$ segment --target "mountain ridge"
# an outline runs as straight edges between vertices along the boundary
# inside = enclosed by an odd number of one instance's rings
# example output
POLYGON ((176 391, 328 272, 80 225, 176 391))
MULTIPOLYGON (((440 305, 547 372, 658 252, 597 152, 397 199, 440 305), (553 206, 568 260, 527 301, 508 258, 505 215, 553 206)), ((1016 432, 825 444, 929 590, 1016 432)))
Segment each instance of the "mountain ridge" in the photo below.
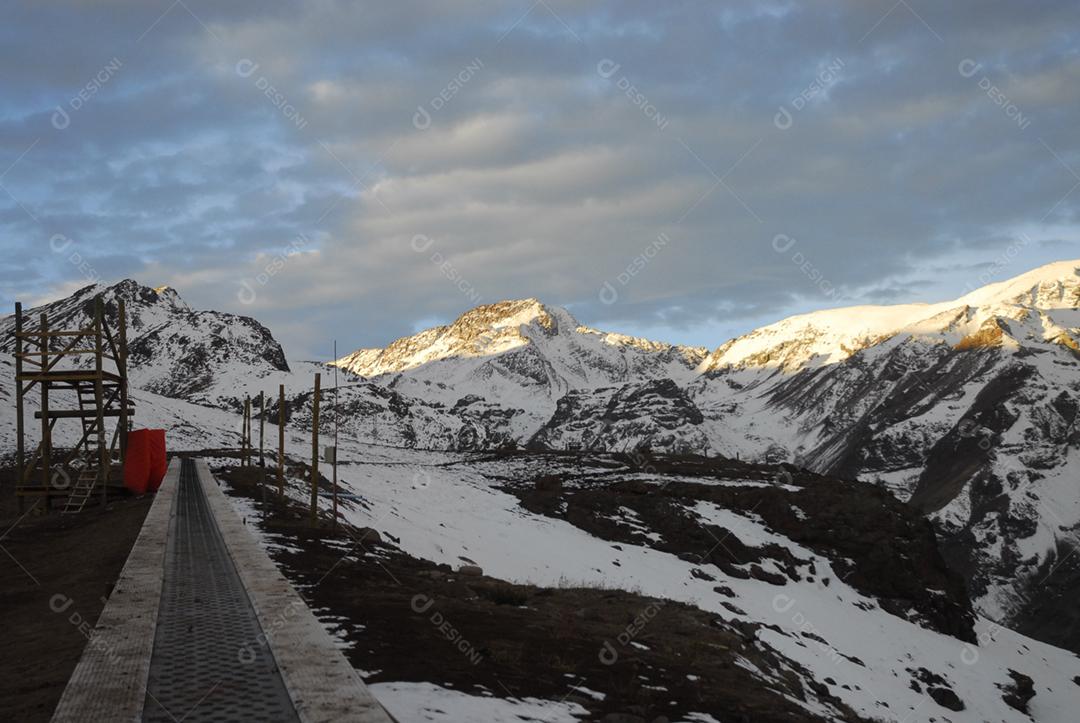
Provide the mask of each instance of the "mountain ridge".
MULTIPOLYGON (((1077 622, 1055 642, 1080 651, 1080 613, 1039 595, 1041 581, 1080 593, 1073 536, 1080 527, 1080 322, 1080 261, 1063 261, 988 286, 946 303, 821 311, 789 318, 724 343, 711 352, 601 332, 582 325, 567 311, 530 299, 480 306, 451 323, 401 339, 381 350, 362 350, 335 361, 346 373, 340 403, 343 433, 381 444, 429 450, 495 450, 525 448, 558 452, 699 454, 795 466, 883 487, 933 520, 951 564, 964 573, 978 608, 985 616, 1023 628, 1052 613, 1077 622)), ((334 367, 316 363, 289 363, 269 330, 247 317, 191 310, 173 289, 156 291, 127 280, 110 288, 127 295, 132 322, 133 384, 156 394, 235 411, 246 396, 268 393, 275 408, 279 385, 285 385, 289 424, 308 425, 312 414, 311 375, 334 367)), ((83 318, 95 286, 48 306, 63 319, 83 318)), ((11 316, 2 321, 9 352, 11 316)))

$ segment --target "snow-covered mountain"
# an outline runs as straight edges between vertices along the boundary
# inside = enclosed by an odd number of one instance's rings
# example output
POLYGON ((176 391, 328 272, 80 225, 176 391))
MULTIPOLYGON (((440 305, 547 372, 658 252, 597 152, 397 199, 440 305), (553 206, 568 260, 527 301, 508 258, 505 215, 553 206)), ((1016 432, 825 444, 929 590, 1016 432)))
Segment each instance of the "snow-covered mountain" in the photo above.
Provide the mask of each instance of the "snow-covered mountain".
MULTIPOLYGON (((816 471, 880 483, 937 520, 953 565, 966 572, 981 609, 992 617, 1024 623, 1031 615, 1030 601, 1052 575, 1070 571, 1054 564, 1068 553, 1072 533, 1080 522, 1077 409, 1080 398, 1080 289, 1079 262, 1063 262, 1044 267, 942 304, 841 309, 794 317, 729 342, 711 354, 692 396, 708 418, 737 418, 745 435, 724 434, 725 442, 745 455, 780 455, 816 471)), ((1075 648, 1080 642, 1074 632, 1070 641, 1075 648)))
MULTIPOLYGON (((586 328, 564 310, 531 299, 480 306, 449 324, 406 337, 382 349, 363 349, 334 362, 344 373, 338 406, 344 435, 379 444, 433 450, 529 449, 602 452, 639 450, 716 455, 761 462, 787 462, 831 476, 855 478, 882 486, 935 520, 950 564, 963 572, 981 613, 1080 651, 1080 614, 1065 602, 1080 587, 1075 532, 1080 526, 1080 260, 1052 264, 943 303, 837 309, 791 317, 709 350, 663 344, 586 328)), ((94 293, 127 300, 134 385, 148 392, 235 411, 244 395, 265 391, 276 401, 278 384, 286 385, 289 424, 304 426, 311 417, 312 374, 333 368, 313 362, 288 362, 269 331, 250 318, 190 310, 172 289, 155 290, 127 281, 109 288, 90 287, 46 307, 57 324, 87 319, 94 293)), ((10 396, 10 362, 0 364, 0 394, 10 396)), ((3 321, 4 351, 10 351, 10 317, 3 321)))
MULTIPOLYGON (((948 556, 968 576, 981 610, 995 618, 1025 625, 1032 620, 1032 588, 1074 568, 1053 565, 1068 554, 1071 535, 1080 523, 1080 465, 1076 416, 1080 405, 1080 260, 1052 264, 942 303, 836 309, 792 317, 723 344, 711 353, 606 334, 581 327, 567 312, 530 300, 489 305, 465 314, 454 323, 403 339, 382 350, 362 350, 336 362, 342 367, 413 397, 445 404, 459 416, 469 415, 468 447, 504 444, 563 450, 623 451, 644 446, 658 451, 712 453, 761 461, 789 461, 812 470, 877 483, 931 515, 943 530, 948 556)), ((1069 644, 1080 648, 1075 632, 1069 644)))
MULTIPOLYGON (((283 351, 268 329, 251 318, 213 311, 193 311, 172 288, 149 288, 129 279, 110 286, 92 285, 82 288, 68 298, 23 311, 34 327, 41 313, 46 313, 53 329, 84 329, 93 323, 94 299, 100 295, 104 302, 106 320, 115 331, 119 300, 123 300, 126 308, 130 379, 134 387, 166 396, 217 405, 230 394, 230 377, 290 370, 283 351)), ((0 320, 0 351, 9 354, 14 350, 14 316, 0 320)))

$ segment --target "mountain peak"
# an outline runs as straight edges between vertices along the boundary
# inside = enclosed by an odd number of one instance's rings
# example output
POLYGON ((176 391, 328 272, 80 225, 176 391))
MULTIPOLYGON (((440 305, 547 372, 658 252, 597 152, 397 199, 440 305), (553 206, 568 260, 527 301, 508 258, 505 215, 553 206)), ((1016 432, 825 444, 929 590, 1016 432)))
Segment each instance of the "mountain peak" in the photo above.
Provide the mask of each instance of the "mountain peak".
POLYGON ((954 300, 931 304, 866 305, 831 309, 792 316, 727 342, 711 354, 704 367, 708 371, 729 367, 741 368, 760 367, 790 371, 842 361, 861 350, 900 335, 937 338, 950 343, 969 343, 986 329, 994 328, 996 318, 1024 320, 1032 310, 1074 309, 1080 306, 1080 260, 1066 260, 1045 265, 1006 280, 986 285, 954 300))
POLYGON ((998 304, 1008 304, 1047 309, 1063 304, 1070 309, 1080 305, 1080 259, 1050 263, 1006 280, 981 287, 958 299, 956 303, 976 307, 998 304))
POLYGON ((545 305, 535 298, 518 300, 507 300, 478 306, 463 313, 451 324, 436 327, 396 340, 383 349, 361 349, 335 361, 334 364, 362 376, 373 376, 407 370, 435 361, 452 357, 467 358, 495 355, 529 343, 528 333, 521 330, 532 327, 544 335, 555 335, 562 329, 574 329, 578 324, 566 310, 545 305))
POLYGON ((482 326, 494 329, 510 327, 517 328, 524 324, 538 323, 542 326, 550 329, 558 316, 570 316, 565 310, 548 307, 534 297, 520 300, 507 300, 478 306, 460 315, 450 328, 461 328, 482 326))

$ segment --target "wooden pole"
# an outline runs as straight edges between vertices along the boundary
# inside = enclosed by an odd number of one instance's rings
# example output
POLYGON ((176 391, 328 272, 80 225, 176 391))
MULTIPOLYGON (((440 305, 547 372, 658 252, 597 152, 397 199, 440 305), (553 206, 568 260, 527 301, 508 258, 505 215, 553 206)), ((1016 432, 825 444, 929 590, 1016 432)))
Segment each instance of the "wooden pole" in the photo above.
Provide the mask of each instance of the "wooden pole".
MULTIPOLYGON (((42 476, 42 481, 46 497, 46 510, 49 506, 48 493, 51 487, 51 429, 48 418, 49 406, 49 385, 43 378, 40 384, 41 390, 41 408, 42 416, 41 429, 42 463, 43 467, 42 476)), ((41 313, 40 318, 41 361, 43 370, 48 370, 48 353, 49 349, 48 322, 46 313, 41 313)))
POLYGON ((103 332, 104 302, 100 295, 95 298, 94 332, 95 336, 95 370, 96 376, 94 385, 98 439, 99 472, 102 489, 101 497, 103 506, 107 504, 107 490, 110 473, 110 462, 108 449, 105 439, 104 394, 103 381, 103 332))
POLYGON ((260 391, 259 399, 260 411, 260 444, 259 451, 260 495, 262 506, 264 520, 266 513, 266 470, 264 448, 265 422, 265 391, 260 391))
POLYGON ((120 460, 122 465, 126 460, 129 425, 129 410, 128 379, 127 360, 128 354, 127 339, 126 308, 124 299, 118 299, 118 308, 119 360, 117 360, 118 374, 120 378, 120 413, 119 420, 120 428, 119 432, 120 460))
MULTIPOLYGON (((21 379, 23 371, 23 330, 22 307, 21 301, 15 303, 15 331, 16 335, 15 344, 16 407, 17 437, 17 470, 16 485, 20 486, 24 483, 25 459, 23 392, 23 383, 21 379)), ((23 497, 18 494, 19 511, 22 512, 23 497)))
POLYGON ((278 471, 278 485, 279 497, 283 498, 284 494, 284 452, 285 430, 285 384, 279 385, 279 418, 278 422, 279 430, 278 471))
POLYGON ((314 528, 317 524, 319 466, 318 461, 319 447, 319 409, 321 382, 321 373, 316 373, 313 400, 312 433, 312 453, 310 507, 311 523, 314 528))
POLYGON ((265 423, 265 392, 260 391, 259 401, 260 407, 260 466, 265 468, 264 447, 265 423))
POLYGON ((249 459, 250 429, 249 423, 250 415, 250 397, 246 397, 244 403, 242 425, 241 463, 241 467, 247 467, 249 459))

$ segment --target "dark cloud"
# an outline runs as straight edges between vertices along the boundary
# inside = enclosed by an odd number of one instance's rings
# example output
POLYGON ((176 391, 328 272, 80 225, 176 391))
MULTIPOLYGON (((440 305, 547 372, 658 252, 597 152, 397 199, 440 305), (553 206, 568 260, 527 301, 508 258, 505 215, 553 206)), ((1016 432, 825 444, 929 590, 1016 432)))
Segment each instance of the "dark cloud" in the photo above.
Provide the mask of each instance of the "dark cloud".
POLYGON ((1076 54, 1077 3, 925 2, 758 3, 732 6, 695 2, 369 2, 52 2, 9 9, 0 33, 0 238, 6 251, 0 275, 6 297, 35 298, 84 283, 89 274, 173 284, 195 305, 250 313, 272 326, 295 354, 312 355, 334 334, 343 346, 382 344, 425 320, 450 318, 476 302, 531 295, 570 307, 587 323, 717 345, 725 334, 788 312, 844 303, 901 301, 961 294, 980 263, 992 264, 1024 235, 1016 271, 1056 258, 1078 256, 1080 61, 1076 54), (49 242, 57 233, 72 240, 79 264, 49 242))

